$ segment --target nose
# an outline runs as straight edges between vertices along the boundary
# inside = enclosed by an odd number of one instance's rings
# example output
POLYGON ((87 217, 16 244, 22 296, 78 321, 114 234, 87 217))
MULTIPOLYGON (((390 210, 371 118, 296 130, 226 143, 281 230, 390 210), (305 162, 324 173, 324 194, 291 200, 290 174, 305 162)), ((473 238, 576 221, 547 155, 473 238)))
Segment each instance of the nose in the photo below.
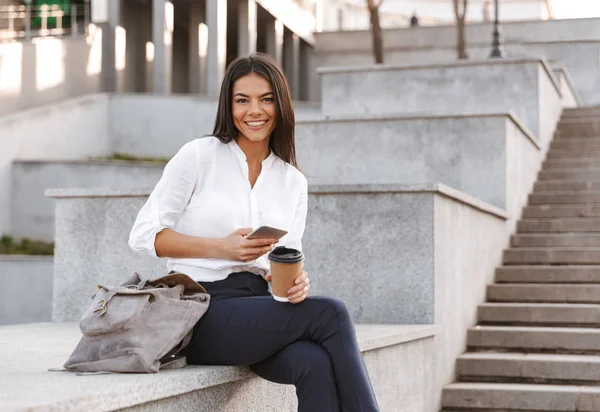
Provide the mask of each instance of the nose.
POLYGON ((250 115, 260 115, 261 109, 259 102, 253 101, 251 104, 251 106, 249 112, 250 115))

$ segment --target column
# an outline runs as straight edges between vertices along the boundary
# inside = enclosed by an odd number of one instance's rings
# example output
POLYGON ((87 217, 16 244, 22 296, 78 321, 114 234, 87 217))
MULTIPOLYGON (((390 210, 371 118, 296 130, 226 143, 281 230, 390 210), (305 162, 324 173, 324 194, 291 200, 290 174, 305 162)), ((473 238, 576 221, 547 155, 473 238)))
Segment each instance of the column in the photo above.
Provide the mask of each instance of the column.
POLYGON ((152 91, 157 94, 167 94, 171 93, 172 60, 172 35, 174 18, 174 14, 173 4, 165 0, 152 0, 152 39, 153 47, 152 78, 152 91))
POLYGON ((206 23, 208 27, 207 61, 206 68, 206 91, 208 95, 214 96, 218 96, 226 67, 226 62, 227 44, 226 40, 227 32, 227 0, 206 0, 206 23))
POLYGON ((105 92, 114 92, 118 91, 118 80, 116 65, 116 31, 120 24, 121 20, 121 0, 112 1, 108 0, 92 0, 91 7, 92 15, 90 20, 102 30, 102 58, 101 81, 101 90, 105 92))
POLYGON ((267 53, 272 57, 273 57, 279 66, 282 67, 283 63, 283 49, 284 31, 284 27, 282 22, 278 20, 273 18, 268 24, 266 31, 267 53))
POLYGON ((202 88, 203 80, 203 67, 206 63, 206 50, 207 34, 205 30, 206 26, 203 22, 204 20, 204 9, 201 4, 195 3, 189 3, 189 65, 188 80, 190 93, 203 93, 206 91, 202 88))
POLYGON ((255 0, 239 0, 238 9, 238 56, 247 55, 256 51, 257 45, 257 6, 255 0))
POLYGON ((295 101, 300 99, 300 39, 298 35, 286 29, 284 39, 284 60, 283 65, 286 77, 290 86, 292 97, 295 101))

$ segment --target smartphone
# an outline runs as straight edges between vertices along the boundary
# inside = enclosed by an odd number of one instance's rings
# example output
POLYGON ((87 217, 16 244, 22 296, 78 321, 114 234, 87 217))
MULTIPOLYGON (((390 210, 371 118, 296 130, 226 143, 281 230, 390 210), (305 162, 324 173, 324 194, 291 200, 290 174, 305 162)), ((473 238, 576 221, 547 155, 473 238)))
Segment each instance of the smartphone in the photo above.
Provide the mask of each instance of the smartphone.
POLYGON ((275 228, 268 226, 261 226, 250 233, 245 237, 248 239, 272 238, 280 239, 288 233, 287 231, 280 229, 275 228))

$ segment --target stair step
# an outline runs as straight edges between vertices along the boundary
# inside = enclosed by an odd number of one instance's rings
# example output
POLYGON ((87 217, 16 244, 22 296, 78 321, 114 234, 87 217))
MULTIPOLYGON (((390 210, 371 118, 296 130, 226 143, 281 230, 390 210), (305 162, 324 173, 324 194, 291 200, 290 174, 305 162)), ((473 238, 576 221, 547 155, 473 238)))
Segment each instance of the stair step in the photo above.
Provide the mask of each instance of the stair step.
POLYGON ((487 411, 492 412, 532 412, 536 411, 551 412, 598 412, 600 403, 600 388, 592 386, 549 385, 533 384, 498 383, 455 383, 445 386, 442 394, 442 406, 444 412, 468 411, 473 412, 487 411))
POLYGON ((586 180, 583 179, 578 181, 539 181, 534 184, 534 192, 541 194, 547 192, 553 192, 570 191, 579 192, 600 191, 600 181, 586 180))
POLYGON ((546 205, 534 205, 525 207, 523 211, 523 218, 549 218, 572 217, 600 217, 600 204, 587 203, 589 204, 582 204, 566 205, 562 204, 546 205))
MULTIPOLYGON (((521 265, 526 264, 534 265, 539 264, 545 265, 550 264, 600 264, 600 248, 594 247, 572 247, 568 248, 562 247, 525 247, 523 248, 512 248, 504 251, 503 256, 504 265, 517 264, 521 265)), ((597 225, 600 227, 600 220, 597 225)))
POLYGON ((563 233, 559 234, 545 234, 519 234, 511 236, 511 246, 514 248, 550 247, 556 248, 565 247, 600 247, 600 234, 563 233))
POLYGON ((482 303, 478 308, 478 317, 480 324, 485 325, 495 324, 514 325, 549 326, 565 326, 596 327, 600 326, 600 305, 596 304, 552 303, 494 303, 482 303))
POLYGON ((498 283, 521 283, 526 284, 530 283, 545 284, 568 283, 590 284, 591 283, 600 284, 600 266, 572 266, 568 265, 562 266, 516 266, 506 266, 496 269, 495 280, 498 283))
POLYGON ((556 192, 534 193, 529 195, 529 205, 548 204, 571 204, 594 203, 600 203, 600 192, 578 192, 556 192))
POLYGON ((560 284, 518 283, 495 283, 487 286, 487 298, 488 302, 553 303, 600 303, 600 284, 568 284, 564 283, 560 284))
POLYGON ((550 160, 557 159, 581 159, 600 160, 600 151, 596 150, 587 150, 582 148, 580 149, 553 149, 548 152, 546 159, 550 160))
POLYGON ((591 160, 587 159, 551 159, 549 160, 545 160, 543 164, 543 170, 545 171, 549 170, 570 169, 596 169, 600 168, 600 160, 595 159, 591 160))
POLYGON ((600 354, 600 328, 559 327, 525 326, 485 326, 469 327, 467 334, 467 346, 470 351, 491 351, 542 353, 585 354, 600 354))
POLYGON ((457 360, 456 368, 457 380, 464 381, 504 382, 523 383, 547 383, 572 385, 600 383, 600 355, 531 354, 523 353, 496 353, 474 352, 462 354, 457 360))
POLYGON ((590 217, 586 217, 582 218, 559 218, 537 219, 523 219, 517 223, 517 229, 519 233, 549 233, 572 232, 576 232, 580 233, 585 232, 600 232, 600 218, 590 217))
POLYGON ((575 137, 571 138, 558 138, 554 139, 551 145, 551 150, 556 149, 600 149, 600 137, 592 137, 586 138, 575 137))
POLYGON ((572 169, 554 169, 542 170, 539 174, 539 181, 556 180, 576 181, 587 180, 593 180, 600 181, 600 169, 582 168, 583 169, 574 168, 572 169))

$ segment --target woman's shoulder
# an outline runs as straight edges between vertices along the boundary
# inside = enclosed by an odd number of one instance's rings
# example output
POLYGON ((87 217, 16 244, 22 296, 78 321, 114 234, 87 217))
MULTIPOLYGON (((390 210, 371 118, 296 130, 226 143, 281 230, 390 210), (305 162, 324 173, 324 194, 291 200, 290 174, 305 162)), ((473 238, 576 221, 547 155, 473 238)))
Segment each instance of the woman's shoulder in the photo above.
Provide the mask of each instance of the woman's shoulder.
POLYGON ((200 159, 209 159, 214 157, 214 155, 224 148, 226 144, 221 142, 217 137, 213 136, 202 136, 204 137, 197 138, 183 145, 180 151, 186 153, 191 156, 194 156, 200 159))
POLYGON ((292 165, 286 162, 279 158, 277 158, 278 162, 279 162, 280 166, 285 174, 287 179, 291 180, 295 186, 303 187, 307 185, 307 180, 305 176, 302 172, 292 165))

